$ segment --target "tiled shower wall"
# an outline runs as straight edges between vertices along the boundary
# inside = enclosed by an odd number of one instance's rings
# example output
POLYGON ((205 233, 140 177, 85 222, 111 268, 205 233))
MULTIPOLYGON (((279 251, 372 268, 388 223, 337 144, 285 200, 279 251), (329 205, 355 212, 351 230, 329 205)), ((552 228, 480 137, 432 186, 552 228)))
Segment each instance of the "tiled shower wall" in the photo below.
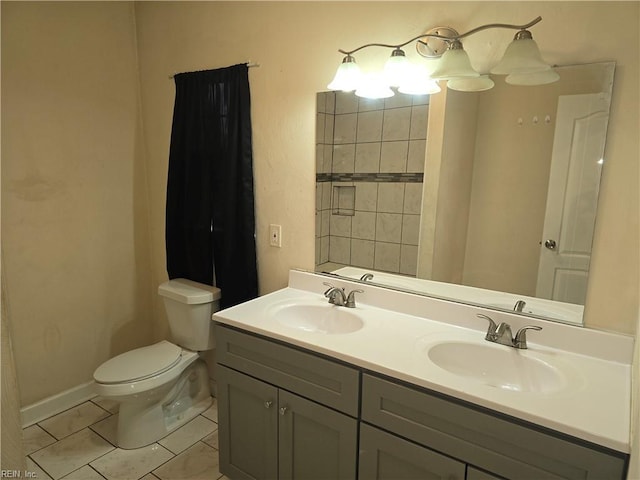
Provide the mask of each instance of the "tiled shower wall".
POLYGON ((317 95, 316 149, 317 169, 316 192, 316 265, 321 265, 328 262, 397 273, 415 275, 416 269, 424 167, 429 97, 398 94, 388 99, 371 100, 360 98, 351 93, 325 92, 317 95), (347 189, 338 190, 334 187, 355 186, 355 191, 347 189), (342 201, 338 209, 338 197, 342 201))

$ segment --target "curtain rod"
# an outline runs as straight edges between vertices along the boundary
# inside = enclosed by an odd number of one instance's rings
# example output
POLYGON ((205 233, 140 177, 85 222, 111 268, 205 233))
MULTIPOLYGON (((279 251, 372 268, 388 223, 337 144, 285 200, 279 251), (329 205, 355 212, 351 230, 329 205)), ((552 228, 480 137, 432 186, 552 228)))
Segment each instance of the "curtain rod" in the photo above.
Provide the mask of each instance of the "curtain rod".
MULTIPOLYGON (((244 62, 247 66, 249 68, 260 67, 260 64, 256 62, 255 62, 247 61, 249 62, 244 62)), ((173 79, 178 73, 176 73, 168 76, 169 79, 173 79)), ((187 72, 182 72, 185 73, 187 72)))

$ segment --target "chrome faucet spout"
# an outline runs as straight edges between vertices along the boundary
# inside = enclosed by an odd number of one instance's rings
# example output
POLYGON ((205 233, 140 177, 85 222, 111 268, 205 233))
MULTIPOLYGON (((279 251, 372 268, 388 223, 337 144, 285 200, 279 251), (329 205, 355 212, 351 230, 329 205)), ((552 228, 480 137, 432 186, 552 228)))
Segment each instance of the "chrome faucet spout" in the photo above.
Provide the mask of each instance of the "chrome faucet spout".
POLYGON ((496 330, 494 342, 500 344, 508 346, 513 346, 513 340, 512 331, 510 325, 502 321, 498 326, 496 330))
POLYGON ((337 306, 345 306, 347 302, 347 298, 343 288, 335 287, 329 283, 323 282, 324 285, 330 287, 324 292, 324 296, 329 299, 329 303, 333 304, 337 306))
POLYGON ((517 312, 522 312, 525 306, 526 306, 526 302, 522 300, 518 300, 515 304, 513 310, 517 312))
POLYGON ((323 282, 323 285, 330 287, 324 292, 324 296, 329 299, 329 303, 338 306, 343 306, 349 308, 355 308, 356 305, 355 300, 355 293, 364 293, 364 291, 360 289, 355 289, 348 293, 348 296, 345 292, 344 288, 336 287, 326 282, 323 282))

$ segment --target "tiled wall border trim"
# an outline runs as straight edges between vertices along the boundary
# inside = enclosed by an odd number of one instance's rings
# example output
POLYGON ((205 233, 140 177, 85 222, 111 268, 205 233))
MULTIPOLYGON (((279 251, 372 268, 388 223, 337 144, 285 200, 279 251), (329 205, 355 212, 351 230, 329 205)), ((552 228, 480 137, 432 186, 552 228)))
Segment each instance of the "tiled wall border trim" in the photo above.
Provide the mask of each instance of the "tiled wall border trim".
POLYGON ((410 183, 419 183, 423 182, 424 173, 321 173, 316 175, 316 182, 387 182, 410 183))

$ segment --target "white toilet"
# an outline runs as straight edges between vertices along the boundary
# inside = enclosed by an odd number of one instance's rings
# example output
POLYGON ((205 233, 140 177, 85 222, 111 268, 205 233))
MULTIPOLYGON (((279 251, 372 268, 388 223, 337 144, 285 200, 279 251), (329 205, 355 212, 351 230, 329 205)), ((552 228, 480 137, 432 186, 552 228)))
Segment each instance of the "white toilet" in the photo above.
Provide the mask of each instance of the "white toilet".
POLYGON ((121 354, 105 362, 94 371, 95 391, 99 396, 120 402, 117 430, 117 445, 125 449, 133 449, 148 445, 162 438, 207 409, 211 404, 208 369, 198 353, 215 348, 211 316, 219 307, 221 293, 218 288, 183 279, 174 279, 159 285, 158 292, 163 298, 175 344, 164 341, 121 354))

